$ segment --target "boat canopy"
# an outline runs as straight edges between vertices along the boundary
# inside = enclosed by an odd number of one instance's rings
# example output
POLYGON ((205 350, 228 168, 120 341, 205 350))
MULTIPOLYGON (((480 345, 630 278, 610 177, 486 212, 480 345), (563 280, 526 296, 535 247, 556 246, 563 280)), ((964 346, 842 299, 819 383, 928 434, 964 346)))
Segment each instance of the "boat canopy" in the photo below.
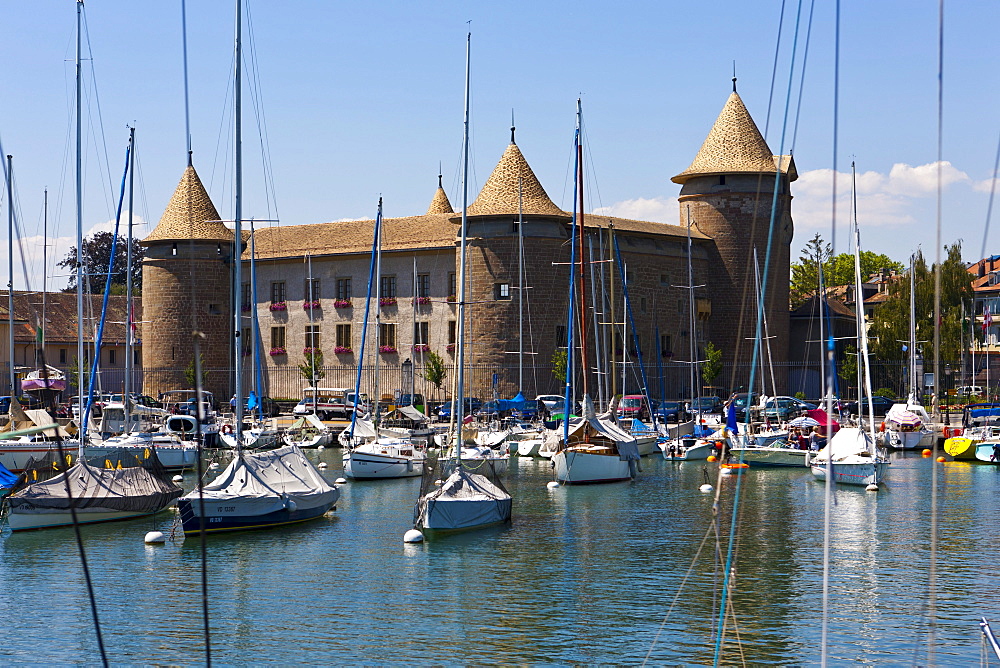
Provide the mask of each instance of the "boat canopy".
POLYGON ((506 521, 511 515, 512 500, 510 494, 501 487, 482 475, 471 473, 459 466, 437 489, 421 497, 414 508, 414 523, 429 529, 442 530, 456 530, 506 521))
POLYGON ((498 411, 519 410, 523 409, 527 400, 521 391, 519 391, 516 396, 511 399, 501 399, 498 403, 498 411))

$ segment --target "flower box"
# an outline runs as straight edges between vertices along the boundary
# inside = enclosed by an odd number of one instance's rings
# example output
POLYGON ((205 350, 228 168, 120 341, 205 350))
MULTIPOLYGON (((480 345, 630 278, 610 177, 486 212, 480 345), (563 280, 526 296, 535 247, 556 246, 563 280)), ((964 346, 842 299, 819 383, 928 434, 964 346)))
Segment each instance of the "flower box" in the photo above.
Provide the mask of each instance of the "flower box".
POLYGON ((303 302, 303 309, 308 311, 309 310, 320 309, 321 307, 320 300, 315 300, 313 301, 307 301, 303 302))
POLYGON ((427 344, 414 344, 412 347, 412 351, 415 353, 425 353, 430 351, 430 346, 427 344))
POLYGON ((287 355, 287 350, 283 347, 274 347, 269 350, 269 355, 273 357, 276 356, 287 355))
POLYGON ((318 355, 323 354, 319 348, 309 347, 304 347, 303 350, 303 355, 314 355, 312 354, 318 355))
POLYGON ((397 304, 397 299, 394 297, 382 297, 379 301, 380 306, 393 306, 397 304))
POLYGON ((446 298, 448 302, 453 303, 457 302, 457 296, 455 295, 450 295, 446 298))
POLYGON ((269 309, 271 311, 287 311, 287 304, 284 300, 280 302, 274 302, 270 304, 269 309))
POLYGON ((417 305, 427 305, 431 304, 431 297, 416 297, 413 302, 417 305))
POLYGON ((351 300, 347 299, 337 299, 333 301, 334 308, 340 309, 349 308, 353 305, 352 304, 351 300))
POLYGON ((353 352, 352 348, 344 346, 336 346, 334 350, 335 354, 352 354, 353 352))
POLYGON ((379 347, 379 352, 385 354, 396 354, 398 351, 395 346, 388 345, 384 345, 379 347))

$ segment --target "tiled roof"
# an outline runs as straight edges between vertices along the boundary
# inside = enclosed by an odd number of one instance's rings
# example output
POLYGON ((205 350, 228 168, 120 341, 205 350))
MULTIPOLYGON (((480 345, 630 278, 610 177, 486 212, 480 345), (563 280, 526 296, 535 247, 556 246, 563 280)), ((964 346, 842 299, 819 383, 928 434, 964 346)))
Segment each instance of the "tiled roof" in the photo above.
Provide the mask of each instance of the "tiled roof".
MULTIPOLYGON (((76 343, 77 338, 76 311, 76 292, 50 292, 47 296, 45 313, 46 317, 45 336, 47 343, 76 343)), ((43 297, 41 293, 14 291, 14 313, 20 324, 14 324, 15 342, 28 343, 35 341, 37 332, 37 320, 41 315, 43 297)), ((110 295, 102 342, 109 344, 125 344, 125 332, 126 299, 124 295, 110 295)), ((93 339, 96 324, 100 318, 103 297, 99 294, 84 295, 84 336, 89 341, 93 339)), ((137 295, 133 299, 135 321, 141 321, 141 298, 137 295)), ((0 302, 7 305, 7 291, 0 291, 0 302)))
POLYGON ((516 215, 519 211, 519 198, 524 215, 541 215, 565 217, 569 215, 554 204, 548 196, 516 144, 511 142, 474 202, 469 206, 468 215, 516 215))
POLYGON ((440 183, 431 202, 427 211, 427 214, 455 213, 446 193, 440 183))
MULTIPOLYGON (((816 318, 820 313, 820 309, 821 301, 817 296, 813 295, 809 300, 791 311, 790 316, 801 318, 816 318)), ((855 312, 838 299, 828 297, 826 301, 832 315, 837 316, 855 318, 855 312)))
MULTIPOLYGON (((730 96, 693 162, 685 171, 672 178, 673 182, 682 184, 693 177, 728 174, 761 174, 774 173, 780 159, 772 153, 738 94, 734 91, 730 96)), ((793 162, 789 156, 782 156, 780 165, 793 181, 796 177, 793 162)))
POLYGON ((195 239, 199 240, 233 242, 233 233, 220 221, 220 217, 193 166, 189 165, 186 169, 157 226, 141 243, 145 245, 154 241, 178 241, 195 239))

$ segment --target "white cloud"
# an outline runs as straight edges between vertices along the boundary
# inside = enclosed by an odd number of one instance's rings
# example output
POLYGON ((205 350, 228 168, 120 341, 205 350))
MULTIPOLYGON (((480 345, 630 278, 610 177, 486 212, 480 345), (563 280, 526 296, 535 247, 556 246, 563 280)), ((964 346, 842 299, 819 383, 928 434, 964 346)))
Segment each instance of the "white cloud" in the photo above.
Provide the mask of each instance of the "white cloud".
POLYGON ((638 198, 621 201, 606 207, 598 207, 591 212, 597 215, 606 215, 637 220, 678 224, 679 217, 677 197, 654 197, 652 198, 638 198))

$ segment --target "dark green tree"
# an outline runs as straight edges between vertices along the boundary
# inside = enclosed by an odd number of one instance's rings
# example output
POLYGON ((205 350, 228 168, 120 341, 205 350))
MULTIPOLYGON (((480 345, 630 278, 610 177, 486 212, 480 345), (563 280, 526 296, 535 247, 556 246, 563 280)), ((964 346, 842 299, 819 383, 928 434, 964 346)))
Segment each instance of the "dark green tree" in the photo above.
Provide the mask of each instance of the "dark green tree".
POLYGON ((440 392, 445 377, 447 372, 447 368, 441 356, 432 351, 428 351, 425 356, 424 370, 422 377, 433 385, 440 392))
POLYGON ((553 374, 560 383, 564 383, 566 378, 567 366, 567 354, 566 349, 558 349, 552 354, 551 362, 553 369, 553 374))
MULTIPOLYGON (((196 371, 195 358, 193 357, 184 371, 187 388, 196 389, 196 384, 197 376, 196 371)), ((208 383, 208 373, 205 367, 203 355, 199 354, 199 361, 201 368, 201 384, 203 388, 208 383)))
POLYGON ((308 381, 312 382, 313 378, 320 380, 325 377, 325 372, 323 369, 323 363, 324 359, 322 351, 317 348, 304 353, 304 361, 298 367, 303 378, 308 381))
POLYGON ((715 347, 710 340, 704 347, 705 361, 701 366, 702 378, 705 386, 712 386, 714 380, 718 377, 722 370, 722 350, 715 347))
MULTIPOLYGON (((824 286, 828 288, 843 285, 853 285, 855 280, 854 256, 850 253, 843 253, 833 256, 831 244, 823 242, 821 235, 817 232, 802 251, 798 262, 791 264, 789 300, 792 308, 799 306, 819 291, 819 263, 822 262, 824 286)), ((904 268, 901 263, 893 260, 887 256, 869 251, 863 251, 860 255, 861 277, 866 280, 873 274, 885 270, 901 272, 904 268)))
MULTIPOLYGON (((111 249, 115 236, 113 232, 102 231, 85 238, 83 242, 83 266, 85 291, 92 293, 103 293, 111 255, 111 249)), ((122 294, 126 283, 127 269, 127 238, 119 234, 112 274, 112 291, 116 294, 122 294)), ((132 251, 133 258, 132 277, 133 290, 137 294, 141 292, 142 276, 142 260, 144 256, 144 248, 133 238, 132 251)), ((74 245, 57 266, 64 268, 70 273, 69 283, 65 291, 74 291, 76 287, 77 249, 74 245)))

